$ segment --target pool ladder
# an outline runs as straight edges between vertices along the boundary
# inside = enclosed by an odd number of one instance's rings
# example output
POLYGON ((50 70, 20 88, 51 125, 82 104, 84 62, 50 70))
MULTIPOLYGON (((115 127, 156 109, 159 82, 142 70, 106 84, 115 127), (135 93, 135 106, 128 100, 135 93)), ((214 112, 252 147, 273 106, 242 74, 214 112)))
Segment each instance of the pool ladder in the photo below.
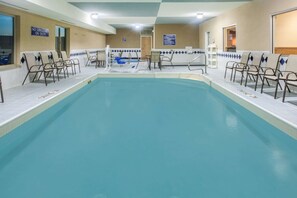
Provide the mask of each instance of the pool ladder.
POLYGON ((201 70, 203 75, 205 71, 206 75, 207 73, 207 69, 206 58, 206 54, 204 53, 205 54, 200 54, 196 57, 192 59, 192 60, 188 62, 188 68, 190 71, 201 70), (191 64, 196 61, 196 60, 201 58, 202 55, 204 58, 204 64, 192 65, 193 66, 200 66, 205 67, 205 70, 202 69, 204 68, 191 69, 191 64))

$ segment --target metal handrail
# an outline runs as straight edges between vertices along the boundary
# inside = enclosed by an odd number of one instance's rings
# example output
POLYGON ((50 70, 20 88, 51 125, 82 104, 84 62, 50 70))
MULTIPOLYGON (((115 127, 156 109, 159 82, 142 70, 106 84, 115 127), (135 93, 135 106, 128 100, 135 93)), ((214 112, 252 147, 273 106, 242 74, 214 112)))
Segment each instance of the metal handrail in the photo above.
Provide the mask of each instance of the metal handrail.
POLYGON ((192 63, 202 56, 204 56, 204 64, 196 65, 194 66, 204 66, 205 68, 205 72, 207 75, 207 69, 206 58, 206 54, 204 53, 205 54, 200 54, 196 57, 192 59, 192 60, 188 62, 188 68, 190 71, 201 70, 203 75, 204 73, 204 72, 203 68, 193 69, 191 69, 191 63, 192 63))

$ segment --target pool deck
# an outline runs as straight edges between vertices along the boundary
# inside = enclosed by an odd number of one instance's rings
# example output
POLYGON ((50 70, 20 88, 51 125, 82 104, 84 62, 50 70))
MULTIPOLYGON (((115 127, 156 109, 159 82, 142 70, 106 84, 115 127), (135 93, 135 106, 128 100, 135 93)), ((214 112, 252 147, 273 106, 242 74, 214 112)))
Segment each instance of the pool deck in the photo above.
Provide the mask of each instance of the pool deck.
MULTIPOLYGON (((67 92, 75 87, 83 86, 91 79, 95 79, 97 76, 102 77, 145 77, 168 78, 175 78, 202 79, 212 86, 242 105, 250 109, 258 115, 268 121, 272 124, 286 130, 287 133, 297 139, 297 106, 288 102, 282 103, 280 98, 275 100, 270 94, 261 94, 259 87, 256 92, 250 87, 246 87, 242 86, 237 82, 234 83, 229 81, 229 78, 224 79, 223 77, 224 71, 219 69, 212 69, 208 68, 208 73, 201 76, 201 71, 189 71, 187 67, 177 66, 173 68, 168 66, 161 71, 158 69, 147 70, 143 65, 138 71, 130 68, 120 67, 114 67, 111 71, 107 71, 103 68, 95 68, 91 66, 89 67, 82 67, 82 72, 68 78, 62 79, 58 82, 54 83, 50 83, 46 87, 43 82, 39 83, 29 83, 22 86, 4 90, 4 103, 0 103, 0 136, 4 135, 9 129, 19 125, 27 119, 20 120, 14 123, 11 122, 21 116, 30 113, 35 109, 59 97, 61 99, 67 95, 67 92), (234 97, 235 95, 239 97, 234 97), (12 125, 7 124, 12 123, 12 125)), ((267 91, 271 90, 274 91, 274 88, 264 89, 267 91)), ((296 98, 289 97, 288 101, 296 98)), ((43 110, 47 108, 46 106, 43 110)))

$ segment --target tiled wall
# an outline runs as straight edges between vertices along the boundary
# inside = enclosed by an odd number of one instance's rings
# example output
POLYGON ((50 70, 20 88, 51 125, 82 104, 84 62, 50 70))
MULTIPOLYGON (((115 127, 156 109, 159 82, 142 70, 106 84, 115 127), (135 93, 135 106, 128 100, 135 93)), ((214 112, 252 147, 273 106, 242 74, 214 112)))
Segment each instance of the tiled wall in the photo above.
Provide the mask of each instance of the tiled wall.
MULTIPOLYGON (((187 65, 187 63, 197 56, 202 55, 204 54, 204 50, 198 49, 193 49, 190 51, 189 51, 185 49, 174 49, 174 53, 172 62, 176 65, 187 65)), ((141 49, 137 48, 113 48, 112 47, 111 52, 114 56, 118 56, 120 52, 123 52, 122 57, 127 58, 129 57, 129 53, 131 58, 137 58, 141 57, 141 49)), ((161 53, 161 55, 168 56, 168 57, 171 56, 171 49, 156 49, 156 51, 160 51, 161 53)), ((204 62, 204 58, 203 56, 195 62, 200 63, 204 62)))

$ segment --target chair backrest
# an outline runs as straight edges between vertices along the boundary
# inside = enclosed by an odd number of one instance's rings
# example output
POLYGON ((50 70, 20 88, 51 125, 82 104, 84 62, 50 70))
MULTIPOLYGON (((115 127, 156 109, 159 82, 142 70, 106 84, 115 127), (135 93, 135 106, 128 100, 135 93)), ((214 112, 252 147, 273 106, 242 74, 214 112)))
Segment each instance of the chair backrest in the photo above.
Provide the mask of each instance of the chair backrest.
MULTIPOLYGON (((34 65, 36 65, 36 58, 34 54, 32 53, 23 53, 26 65, 29 71, 30 69, 30 67, 34 65)), ((36 66, 35 68, 32 68, 31 71, 33 71, 37 70, 36 66)))
POLYGON ((48 53, 46 52, 39 52, 39 53, 41 60, 42 64, 45 64, 50 63, 49 56, 48 58, 48 53))
POLYGON ((64 61, 69 59, 67 55, 66 51, 61 51, 61 56, 64 61))
MULTIPOLYGON (((267 56, 267 60, 266 67, 267 67, 271 68, 275 70, 278 69, 280 56, 282 55, 279 54, 270 54, 267 56)), ((268 69, 267 74, 272 75, 274 74, 275 76, 276 71, 273 73, 270 69, 269 71, 268 69)))
POLYGON ((285 70, 288 71, 297 72, 297 55, 289 55, 285 70))
POLYGON ((54 62, 56 62, 60 61, 59 56, 58 58, 58 53, 55 51, 51 51, 52 58, 54 62))
POLYGON ((241 56, 241 60, 240 63, 247 64, 249 60, 250 56, 251 53, 249 52, 243 52, 241 56))
POLYGON ((160 51, 152 51, 151 54, 151 62, 160 62, 160 51))
POLYGON ((252 59, 252 64, 256 66, 260 66, 262 62, 263 54, 264 53, 252 53, 253 61, 252 59))

